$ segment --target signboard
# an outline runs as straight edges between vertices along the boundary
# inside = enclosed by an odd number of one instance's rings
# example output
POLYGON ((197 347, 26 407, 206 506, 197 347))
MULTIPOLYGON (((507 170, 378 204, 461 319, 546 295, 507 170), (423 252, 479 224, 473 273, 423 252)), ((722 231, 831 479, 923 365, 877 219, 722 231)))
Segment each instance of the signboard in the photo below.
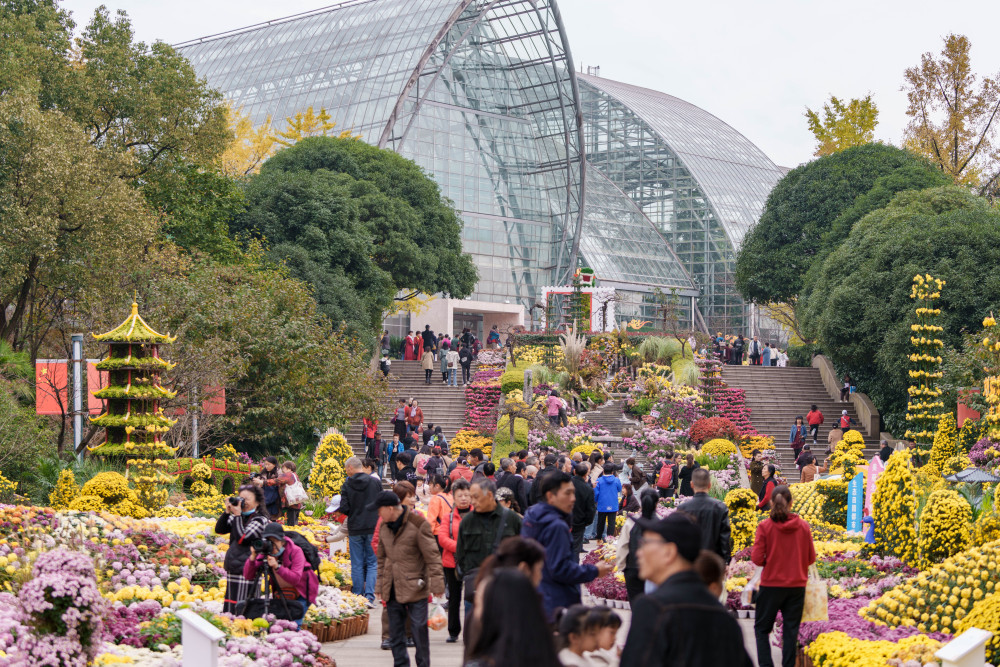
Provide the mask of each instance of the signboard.
POLYGON ((71 412, 68 403, 68 372, 66 360, 44 359, 37 359, 35 368, 36 398, 36 415, 60 415, 71 412))
POLYGON ((99 415, 103 410, 103 399, 97 398, 92 394, 108 386, 109 379, 109 375, 108 371, 99 371, 94 362, 88 362, 86 371, 87 377, 87 386, 88 390, 87 395, 88 410, 90 414, 99 415))
POLYGON ((862 517, 865 494, 864 473, 859 471, 853 479, 848 484, 847 514, 846 527, 848 531, 860 532, 862 528, 862 517))

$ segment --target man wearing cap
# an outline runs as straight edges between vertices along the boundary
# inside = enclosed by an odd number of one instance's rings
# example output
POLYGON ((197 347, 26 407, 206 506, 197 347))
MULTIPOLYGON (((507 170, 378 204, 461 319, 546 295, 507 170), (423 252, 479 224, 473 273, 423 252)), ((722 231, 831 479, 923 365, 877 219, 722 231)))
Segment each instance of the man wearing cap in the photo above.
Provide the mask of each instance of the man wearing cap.
POLYGON ((391 648, 395 667, 410 666, 406 638, 406 618, 410 620, 415 647, 417 667, 429 667, 428 595, 444 596, 445 586, 440 552, 428 521, 401 504, 399 497, 393 491, 382 491, 368 507, 382 518, 377 555, 377 582, 380 596, 387 604, 391 648))
POLYGON ((374 608, 377 561, 371 545, 379 513, 374 509, 368 509, 369 505, 375 501, 382 489, 381 482, 365 472, 361 460, 356 457, 349 457, 345 463, 345 472, 348 477, 342 488, 340 512, 347 516, 348 543, 351 562, 352 590, 353 594, 366 596, 370 608, 374 608))
POLYGON ((693 563, 699 554, 702 537, 698 526, 691 517, 678 512, 661 519, 638 519, 633 530, 642 530, 637 557, 640 577, 657 585, 657 590, 632 602, 632 622, 620 662, 624 665, 659 665, 675 667, 700 667, 711 665, 751 667, 753 663, 744 646, 742 631, 736 621, 709 591, 693 568, 693 563))
POLYGON ((574 485, 569 475, 559 469, 543 477, 539 476, 536 482, 542 500, 531 507, 525 515, 521 533, 522 537, 537 540, 545 549, 545 558, 541 583, 539 587, 547 617, 551 621, 557 608, 581 603, 580 585, 610 573, 615 567, 602 559, 595 565, 582 565, 573 550, 570 526, 570 520, 575 500, 574 485))
MULTIPOLYGON (((271 583, 277 587, 270 590, 273 598, 283 598, 294 620, 300 628, 304 617, 310 605, 315 602, 319 584, 318 577, 309 564, 302 549, 290 539, 286 539, 283 529, 279 523, 270 523, 263 529, 262 538, 270 541, 272 546, 270 555, 259 554, 251 545, 250 556, 245 563, 243 576, 252 582, 265 562, 269 565, 276 578, 271 583)), ((271 610, 285 610, 281 602, 271 602, 271 610)))
POLYGON ((680 505, 678 509, 691 515, 696 520, 702 535, 701 548, 717 553, 728 565, 731 559, 731 530, 728 505, 708 495, 711 485, 711 477, 707 468, 698 468, 692 472, 691 484, 694 494, 691 499, 680 505))

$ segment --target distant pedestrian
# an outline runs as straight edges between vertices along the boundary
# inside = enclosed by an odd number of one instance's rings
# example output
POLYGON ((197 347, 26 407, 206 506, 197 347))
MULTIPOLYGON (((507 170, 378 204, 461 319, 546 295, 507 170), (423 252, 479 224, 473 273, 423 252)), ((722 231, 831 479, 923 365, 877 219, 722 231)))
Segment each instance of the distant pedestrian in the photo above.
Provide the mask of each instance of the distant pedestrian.
POLYGON ((425 349, 429 349, 433 351, 436 343, 436 337, 429 324, 425 326, 425 330, 421 334, 422 339, 421 346, 425 349))
POLYGON ((442 377, 443 384, 448 384, 448 362, 447 355, 450 350, 450 343, 447 339, 443 339, 439 348, 439 366, 442 377))
POLYGON ((462 379, 463 385, 468 385, 471 381, 471 365, 473 361, 473 355, 471 350, 467 346, 463 346, 459 353, 459 361, 462 372, 462 379))
POLYGON ((349 457, 344 464, 347 479, 341 491, 340 512, 347 516, 346 526, 348 531, 348 539, 352 579, 352 592, 357 595, 364 595, 368 600, 370 605, 374 604, 374 598, 377 564, 375 554, 372 549, 372 541, 378 517, 378 510, 368 508, 377 498, 381 490, 381 483, 363 470, 362 463, 357 457, 349 457))
POLYGON ((770 365, 772 350, 770 345, 765 343, 761 355, 761 365, 765 367, 771 366, 770 365))
POLYGON ((383 356, 389 355, 391 348, 391 338, 388 330, 384 330, 381 338, 380 345, 383 356))
POLYGON ((453 387, 457 387, 457 374, 460 363, 460 357, 459 353, 452 349, 447 352, 446 356, 448 375, 448 384, 453 387))
POLYGON ((380 363, 379 368, 382 373, 384 377, 388 377, 391 370, 391 361, 389 358, 387 351, 382 351, 382 357, 380 363))
POLYGON ((594 489, 587 480, 589 473, 589 464, 581 462, 574 466, 572 479, 575 495, 575 500, 572 510, 570 524, 571 528, 573 553, 579 555, 583 550, 584 535, 587 528, 594 520, 597 515, 596 499, 594 489))
POLYGON ((765 464, 762 470, 763 478, 763 483, 758 494, 758 509, 766 511, 770 509, 773 491, 777 484, 777 480, 775 476, 777 468, 772 464, 765 464))
POLYGON ((806 416, 806 421, 809 427, 809 433, 812 438, 814 445, 817 444, 819 427, 824 421, 823 413, 819 410, 816 404, 813 404, 806 416))
POLYGON ((803 447, 807 436, 807 429, 802 416, 797 416, 794 423, 791 428, 789 438, 789 443, 793 451, 795 458, 797 458, 803 447))
POLYGON ((560 426, 560 410, 562 407, 562 403, 557 390, 553 389, 546 400, 547 415, 551 426, 557 428, 560 426))
POLYGON ((764 465, 762 452, 758 449, 754 449, 751 454, 750 471, 750 488, 755 494, 759 494, 764 481, 762 472, 764 465))
POLYGON ((849 374, 845 374, 842 380, 842 386, 840 390, 840 402, 848 402, 853 382, 849 374))
POLYGON ((425 384, 431 385, 432 374, 434 367, 434 355, 431 347, 425 346, 421 360, 421 367, 424 371, 425 375, 425 384))
POLYGON ((405 399, 400 398, 397 406, 394 412, 393 416, 394 434, 401 438, 405 436, 407 432, 406 421, 408 411, 405 399))
MULTIPOLYGON (((628 598, 630 603, 643 594, 645 581, 639 577, 638 553, 642 536, 642 531, 636 527, 636 519, 630 516, 626 521, 616 546, 617 552, 616 568, 623 572, 628 598)), ((659 501, 659 496, 654 490, 648 489, 640 494, 640 514, 643 519, 652 519, 655 515, 655 511, 659 501)))
POLYGON ((693 497, 679 506, 679 510, 686 512, 695 518, 702 535, 701 548, 717 554, 727 563, 731 560, 731 530, 728 506, 723 502, 709 496, 708 493, 711 487, 711 475, 707 469, 699 468, 692 473, 693 497))
POLYGON ((622 489, 622 483, 614 473, 614 465, 609 463, 604 465, 604 475, 598 479, 595 489, 598 517, 596 540, 603 541, 606 532, 608 536, 614 536, 616 532, 615 524, 618 508, 619 495, 622 489))
POLYGON ((760 365, 761 354, 762 352, 761 345, 756 336, 754 336, 748 346, 750 365, 760 365))
POLYGON ((797 515, 791 512, 792 496, 787 485, 779 485, 773 492, 770 516, 757 526, 751 557, 754 564, 763 567, 756 606, 756 616, 754 626, 759 667, 773 667, 771 652, 770 635, 778 612, 782 612, 782 667, 795 667, 797 654, 799 628, 804 607, 808 569, 817 559, 809 525, 797 515))
POLYGON ((774 343, 769 343, 770 353, 770 366, 775 367, 777 366, 778 358, 779 354, 777 349, 774 343))
POLYGON ((471 510, 471 499, 469 483, 461 478, 451 486, 454 505, 449 514, 441 519, 437 537, 442 553, 442 559, 449 600, 454 600, 456 604, 449 604, 448 613, 448 630, 449 636, 446 643, 456 643, 461 635, 463 612, 462 579, 456 571, 455 555, 461 521, 471 510))
POLYGON ((844 408, 838 422, 838 425, 841 430, 845 432, 851 428, 851 427, 856 425, 856 422, 849 416, 848 411, 844 408))
POLYGON ((694 492, 691 486, 691 477, 693 472, 701 466, 694 459, 693 454, 689 453, 686 456, 685 465, 681 467, 678 476, 680 484, 679 491, 679 495, 684 496, 693 496, 694 492))
POLYGON ((499 349, 500 345, 500 335, 498 329, 498 325, 494 324, 487 338, 486 344, 489 349, 499 349))

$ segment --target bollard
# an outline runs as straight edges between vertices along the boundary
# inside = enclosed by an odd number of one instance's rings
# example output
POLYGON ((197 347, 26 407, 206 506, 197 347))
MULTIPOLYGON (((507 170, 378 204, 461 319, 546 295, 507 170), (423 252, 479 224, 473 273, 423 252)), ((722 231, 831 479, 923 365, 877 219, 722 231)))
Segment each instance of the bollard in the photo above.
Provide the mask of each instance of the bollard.
POLYGON ((976 628, 970 628, 937 651, 934 656, 942 661, 942 667, 981 667, 986 662, 985 655, 985 646, 992 636, 992 632, 976 628))
POLYGON ((533 405, 532 371, 529 369, 524 371, 523 401, 529 405, 533 405))
POLYGON ((216 667, 218 663, 219 643, 227 635, 223 632, 189 609, 182 609, 175 613, 182 621, 183 667, 216 667))

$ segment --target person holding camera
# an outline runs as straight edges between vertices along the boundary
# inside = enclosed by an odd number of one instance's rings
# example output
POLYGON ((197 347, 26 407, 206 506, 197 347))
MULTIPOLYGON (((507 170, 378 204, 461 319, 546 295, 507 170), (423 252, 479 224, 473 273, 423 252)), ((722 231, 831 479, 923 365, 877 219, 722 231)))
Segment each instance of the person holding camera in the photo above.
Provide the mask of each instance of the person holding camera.
POLYGON ((270 519, 275 520, 280 516, 282 510, 281 495, 279 491, 279 480, 278 461, 276 457, 268 456, 262 461, 260 474, 253 478, 254 484, 262 487, 265 501, 265 507, 270 519))
POLYGON ((224 561, 224 568, 227 574, 227 582, 223 612, 235 614, 237 604, 247 599, 251 591, 253 580, 244 577, 244 565, 250 556, 251 544, 254 540, 260 538, 269 522, 264 505, 264 496, 261 487, 250 484, 240 487, 238 495, 227 499, 224 511, 217 521, 215 528, 216 534, 229 534, 230 543, 224 561))
MULTIPOLYGON (((302 549, 291 540, 286 538, 282 526, 276 523, 270 523, 264 529, 261 539, 254 541, 251 546, 249 556, 244 565, 243 572, 244 578, 252 582, 265 564, 274 577, 271 581, 271 601, 269 609, 270 613, 283 614, 286 604, 290 616, 300 629, 307 610, 315 601, 319 583, 316 574, 310 566, 302 549), (276 599, 283 598, 284 604, 276 599)), ((244 614, 249 618, 253 615, 249 604, 244 614)))

